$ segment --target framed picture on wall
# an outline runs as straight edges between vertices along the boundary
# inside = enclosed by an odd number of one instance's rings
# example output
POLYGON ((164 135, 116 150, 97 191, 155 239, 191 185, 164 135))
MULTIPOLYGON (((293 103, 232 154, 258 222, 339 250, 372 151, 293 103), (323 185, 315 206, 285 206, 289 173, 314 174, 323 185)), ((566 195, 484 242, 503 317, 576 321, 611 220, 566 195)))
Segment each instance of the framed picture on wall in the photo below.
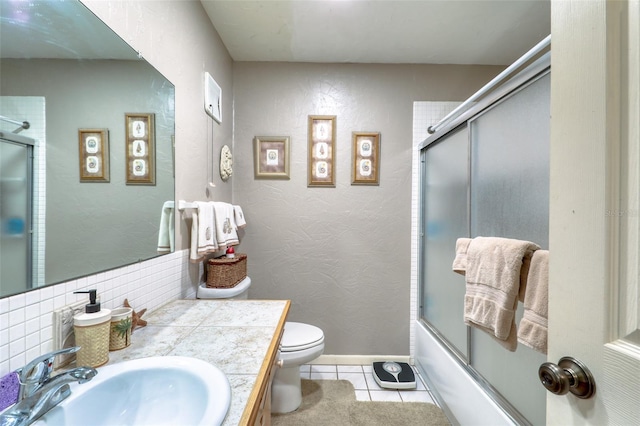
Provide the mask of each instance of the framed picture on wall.
POLYGON ((155 185, 155 133, 154 114, 150 113, 125 113, 125 120, 126 167, 126 185, 155 185))
POLYGON ((379 175, 380 133, 374 132, 352 132, 352 185, 379 185, 379 175))
POLYGON ((78 129, 79 147, 79 170, 80 182, 110 182, 109 161, 109 150, 108 129, 78 129))
POLYGON ((336 116, 315 115, 310 115, 308 119, 308 187, 335 187, 335 151, 336 129, 336 116))
POLYGON ((290 138, 287 136, 256 136, 254 139, 254 172, 255 179, 290 179, 290 138))

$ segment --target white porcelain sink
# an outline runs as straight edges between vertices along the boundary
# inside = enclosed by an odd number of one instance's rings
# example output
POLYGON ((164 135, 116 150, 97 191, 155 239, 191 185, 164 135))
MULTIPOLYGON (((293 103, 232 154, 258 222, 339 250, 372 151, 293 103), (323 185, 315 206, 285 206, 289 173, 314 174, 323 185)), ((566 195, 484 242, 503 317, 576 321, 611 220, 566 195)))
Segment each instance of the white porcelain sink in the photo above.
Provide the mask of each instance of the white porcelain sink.
POLYGON ((225 375, 216 367, 206 362, 194 358, 166 356, 145 358, 123 362, 98 368, 98 374, 91 381, 81 384, 73 383, 71 387, 72 395, 40 418, 35 424, 40 425, 72 426, 131 425, 139 426, 152 425, 156 426, 195 425, 221 425, 229 408, 231 395, 229 383, 225 375))

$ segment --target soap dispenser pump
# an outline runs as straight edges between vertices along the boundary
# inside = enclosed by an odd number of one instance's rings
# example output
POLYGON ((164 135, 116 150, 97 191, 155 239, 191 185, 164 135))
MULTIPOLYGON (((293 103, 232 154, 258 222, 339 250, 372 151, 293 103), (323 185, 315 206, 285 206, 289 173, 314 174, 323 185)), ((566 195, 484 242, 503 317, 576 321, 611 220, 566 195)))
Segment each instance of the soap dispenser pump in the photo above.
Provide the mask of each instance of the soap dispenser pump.
POLYGON ((76 356, 76 366, 98 367, 107 363, 109 359, 109 346, 110 328, 111 310, 107 309, 101 309, 100 303, 97 300, 97 290, 93 289, 85 291, 77 291, 73 293, 89 293, 89 303, 85 305, 85 312, 74 316, 74 329, 76 345, 81 347, 76 356))
POLYGON ((85 313, 89 314, 90 313, 95 313, 100 311, 100 303, 96 301, 97 299, 97 290, 95 289, 90 289, 92 290, 82 291, 78 291, 74 292, 74 294, 83 293, 88 293, 90 301, 89 304, 85 305, 85 313))

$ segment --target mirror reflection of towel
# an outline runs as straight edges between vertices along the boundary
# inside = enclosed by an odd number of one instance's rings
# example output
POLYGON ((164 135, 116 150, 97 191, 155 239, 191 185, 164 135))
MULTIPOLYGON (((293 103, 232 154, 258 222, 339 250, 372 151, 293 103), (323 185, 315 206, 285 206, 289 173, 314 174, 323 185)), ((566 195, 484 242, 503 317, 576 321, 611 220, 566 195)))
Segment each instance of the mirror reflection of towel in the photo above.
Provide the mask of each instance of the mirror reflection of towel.
POLYGON ((163 205, 161 213, 161 217, 159 229, 158 242, 157 249, 158 253, 166 253, 173 252, 175 248, 174 237, 175 220, 174 219, 174 201, 166 201, 163 205))

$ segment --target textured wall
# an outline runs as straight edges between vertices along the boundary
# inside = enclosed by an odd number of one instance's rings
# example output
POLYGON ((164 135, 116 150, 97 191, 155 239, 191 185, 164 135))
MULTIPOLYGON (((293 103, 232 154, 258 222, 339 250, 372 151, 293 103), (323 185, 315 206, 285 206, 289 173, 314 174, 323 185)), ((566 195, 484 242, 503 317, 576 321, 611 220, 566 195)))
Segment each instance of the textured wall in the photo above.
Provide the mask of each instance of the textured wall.
POLYGON ((409 355, 409 335, 412 103, 417 100, 464 100, 502 70, 495 67, 325 64, 242 63, 234 63, 235 134, 234 139, 234 203, 242 204, 248 223, 240 249, 249 254, 249 273, 254 281, 249 295, 253 298, 285 298, 293 300, 290 319, 314 324, 324 329, 326 341, 325 354, 346 355, 409 355), (336 188, 307 188, 307 117, 311 114, 337 115, 336 168, 336 188), (256 136, 284 136, 291 136, 291 180, 254 180, 252 139, 256 136), (381 133, 381 173, 379 186, 351 186, 351 131, 377 131, 381 133))

